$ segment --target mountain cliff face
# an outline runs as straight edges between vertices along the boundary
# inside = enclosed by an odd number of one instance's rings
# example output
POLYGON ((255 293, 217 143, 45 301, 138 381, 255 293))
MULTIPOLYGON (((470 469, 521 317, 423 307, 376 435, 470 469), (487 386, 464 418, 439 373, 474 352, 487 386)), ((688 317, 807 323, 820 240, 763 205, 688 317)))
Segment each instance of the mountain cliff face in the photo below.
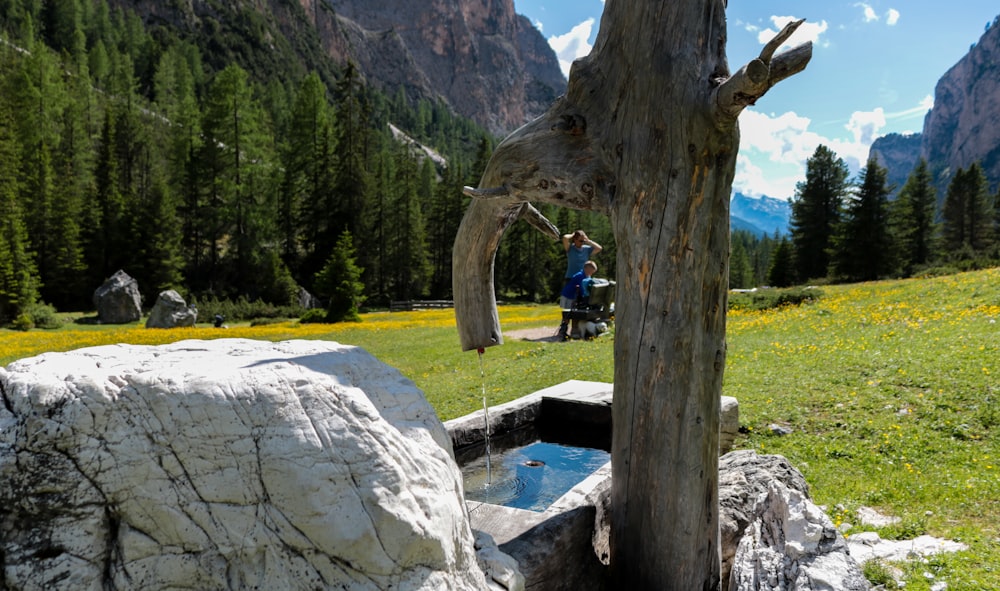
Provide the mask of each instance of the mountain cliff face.
POLYGON ((870 154, 889 169, 889 180, 900 189, 919 159, 925 158, 935 179, 939 200, 943 199, 948 185, 956 171, 977 162, 982 166, 992 191, 1000 184, 1000 127, 996 123, 1000 115, 1000 17, 997 18, 966 56, 945 73, 936 85, 934 105, 925 118, 923 132, 913 136, 886 135, 873 143, 870 154))
POLYGON ((402 89, 409 99, 425 98, 446 103, 453 112, 475 121, 497 135, 504 135, 544 112, 555 98, 565 92, 566 82, 555 55, 539 31, 525 17, 515 14, 513 0, 228 0, 185 0, 177 3, 160 0, 110 0, 113 6, 136 11, 148 26, 171 28, 201 47, 204 60, 218 70, 233 60, 261 81, 277 77, 292 81, 313 69, 330 84, 335 70, 353 62, 366 82, 392 96, 402 89))
POLYGON ((905 135, 893 133, 876 139, 870 148, 869 158, 875 158, 879 165, 887 169, 887 184, 893 188, 893 196, 904 186, 910 174, 918 163, 923 134, 915 134, 905 135))
POLYGON ((920 155, 927 159, 938 181, 950 180, 957 168, 965 168, 978 160, 994 188, 1000 179, 1000 127, 996 123, 1000 115, 1000 24, 996 20, 970 52, 946 73, 936 85, 934 106, 925 119, 920 155))
MULTIPOLYGON (((352 59, 368 79, 391 94, 401 87, 412 97, 419 96, 442 99, 458 113, 475 120, 497 134, 508 132, 542 113, 567 85, 553 51, 526 18, 515 14, 513 0, 432 0, 420 2, 409 0, 328 0, 336 19, 320 29, 321 44, 340 65, 352 59)), ((300 0, 307 9, 311 0, 300 0)))

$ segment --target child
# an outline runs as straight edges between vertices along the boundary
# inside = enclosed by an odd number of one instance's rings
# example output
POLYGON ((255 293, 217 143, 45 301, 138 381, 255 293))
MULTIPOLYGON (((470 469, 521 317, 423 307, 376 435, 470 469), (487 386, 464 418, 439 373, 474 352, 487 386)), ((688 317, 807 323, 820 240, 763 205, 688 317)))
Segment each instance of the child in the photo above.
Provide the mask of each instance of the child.
POLYGON ((560 307, 562 311, 562 320, 559 329, 558 335, 561 340, 566 340, 568 336, 567 332, 570 320, 570 313, 577 299, 589 297, 590 287, 593 281, 592 276, 597 272, 597 265, 590 259, 583 264, 583 270, 572 276, 565 285, 560 296, 560 307))

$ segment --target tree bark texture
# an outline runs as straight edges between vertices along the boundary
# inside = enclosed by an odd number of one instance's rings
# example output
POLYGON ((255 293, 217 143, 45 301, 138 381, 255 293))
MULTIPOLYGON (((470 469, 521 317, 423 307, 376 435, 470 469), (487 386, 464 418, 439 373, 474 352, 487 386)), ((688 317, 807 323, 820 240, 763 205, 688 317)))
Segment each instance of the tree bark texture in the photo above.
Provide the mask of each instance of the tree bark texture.
POLYGON ((498 146, 477 189, 456 238, 454 266, 456 315, 462 347, 467 351, 502 343, 493 292, 493 256, 505 228, 527 212, 526 202, 545 202, 610 214, 617 247, 617 278, 612 457, 611 569, 615 588, 688 591, 719 589, 718 483, 719 407, 726 353, 725 332, 728 284, 729 200, 739 142, 737 116, 778 81, 804 69, 812 53, 808 44, 774 56, 775 51, 802 21, 788 26, 748 64, 730 76, 725 53, 725 0, 608 0, 592 54, 573 63, 566 95, 557 100, 546 114, 511 134, 498 146))

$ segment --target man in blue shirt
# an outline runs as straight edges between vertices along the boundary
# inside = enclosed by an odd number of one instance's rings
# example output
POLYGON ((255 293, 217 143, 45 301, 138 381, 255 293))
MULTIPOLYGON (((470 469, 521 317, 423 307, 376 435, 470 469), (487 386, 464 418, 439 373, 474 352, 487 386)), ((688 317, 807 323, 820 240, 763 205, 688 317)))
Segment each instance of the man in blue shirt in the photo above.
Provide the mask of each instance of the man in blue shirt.
POLYGON ((567 282, 560 295, 560 307, 562 311, 562 318, 558 335, 561 340, 566 340, 568 336, 567 332, 570 320, 570 313, 577 299, 586 299, 589 295, 591 285, 593 281, 592 277, 597 270, 597 264, 588 259, 582 266, 582 270, 571 277, 567 282))

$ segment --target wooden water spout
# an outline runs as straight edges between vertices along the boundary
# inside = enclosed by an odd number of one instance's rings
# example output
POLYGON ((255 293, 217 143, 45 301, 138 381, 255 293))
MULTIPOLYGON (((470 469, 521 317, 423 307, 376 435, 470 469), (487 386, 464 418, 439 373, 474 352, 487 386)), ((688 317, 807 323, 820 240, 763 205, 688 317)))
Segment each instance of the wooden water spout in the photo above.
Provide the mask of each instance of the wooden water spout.
POLYGON ((503 233, 517 219, 523 219, 556 241, 560 232, 532 206, 529 202, 547 202, 574 208, 608 213, 615 189, 612 175, 602 156, 595 151, 590 136, 585 135, 586 121, 563 99, 559 99, 545 115, 515 131, 498 146, 488 164, 478 189, 467 187, 466 192, 473 200, 464 216, 457 234, 453 251, 453 294, 461 346, 466 352, 503 343, 495 299, 493 261, 503 233))
POLYGON ((613 401, 611 566, 614 588, 708 590, 719 589, 718 476, 719 404, 725 360, 725 320, 728 287, 729 201, 739 141, 737 116, 780 81, 803 70, 811 57, 811 44, 804 44, 783 53, 776 53, 803 21, 791 22, 751 61, 731 76, 726 59, 725 0, 607 0, 598 37, 590 55, 573 63, 566 95, 554 103, 547 113, 513 133, 498 146, 484 174, 456 237, 453 275, 456 314, 462 349, 471 350, 503 343, 493 293, 493 258, 504 229, 527 212, 526 203, 544 202, 609 214, 617 246, 617 278, 614 389, 613 401))

